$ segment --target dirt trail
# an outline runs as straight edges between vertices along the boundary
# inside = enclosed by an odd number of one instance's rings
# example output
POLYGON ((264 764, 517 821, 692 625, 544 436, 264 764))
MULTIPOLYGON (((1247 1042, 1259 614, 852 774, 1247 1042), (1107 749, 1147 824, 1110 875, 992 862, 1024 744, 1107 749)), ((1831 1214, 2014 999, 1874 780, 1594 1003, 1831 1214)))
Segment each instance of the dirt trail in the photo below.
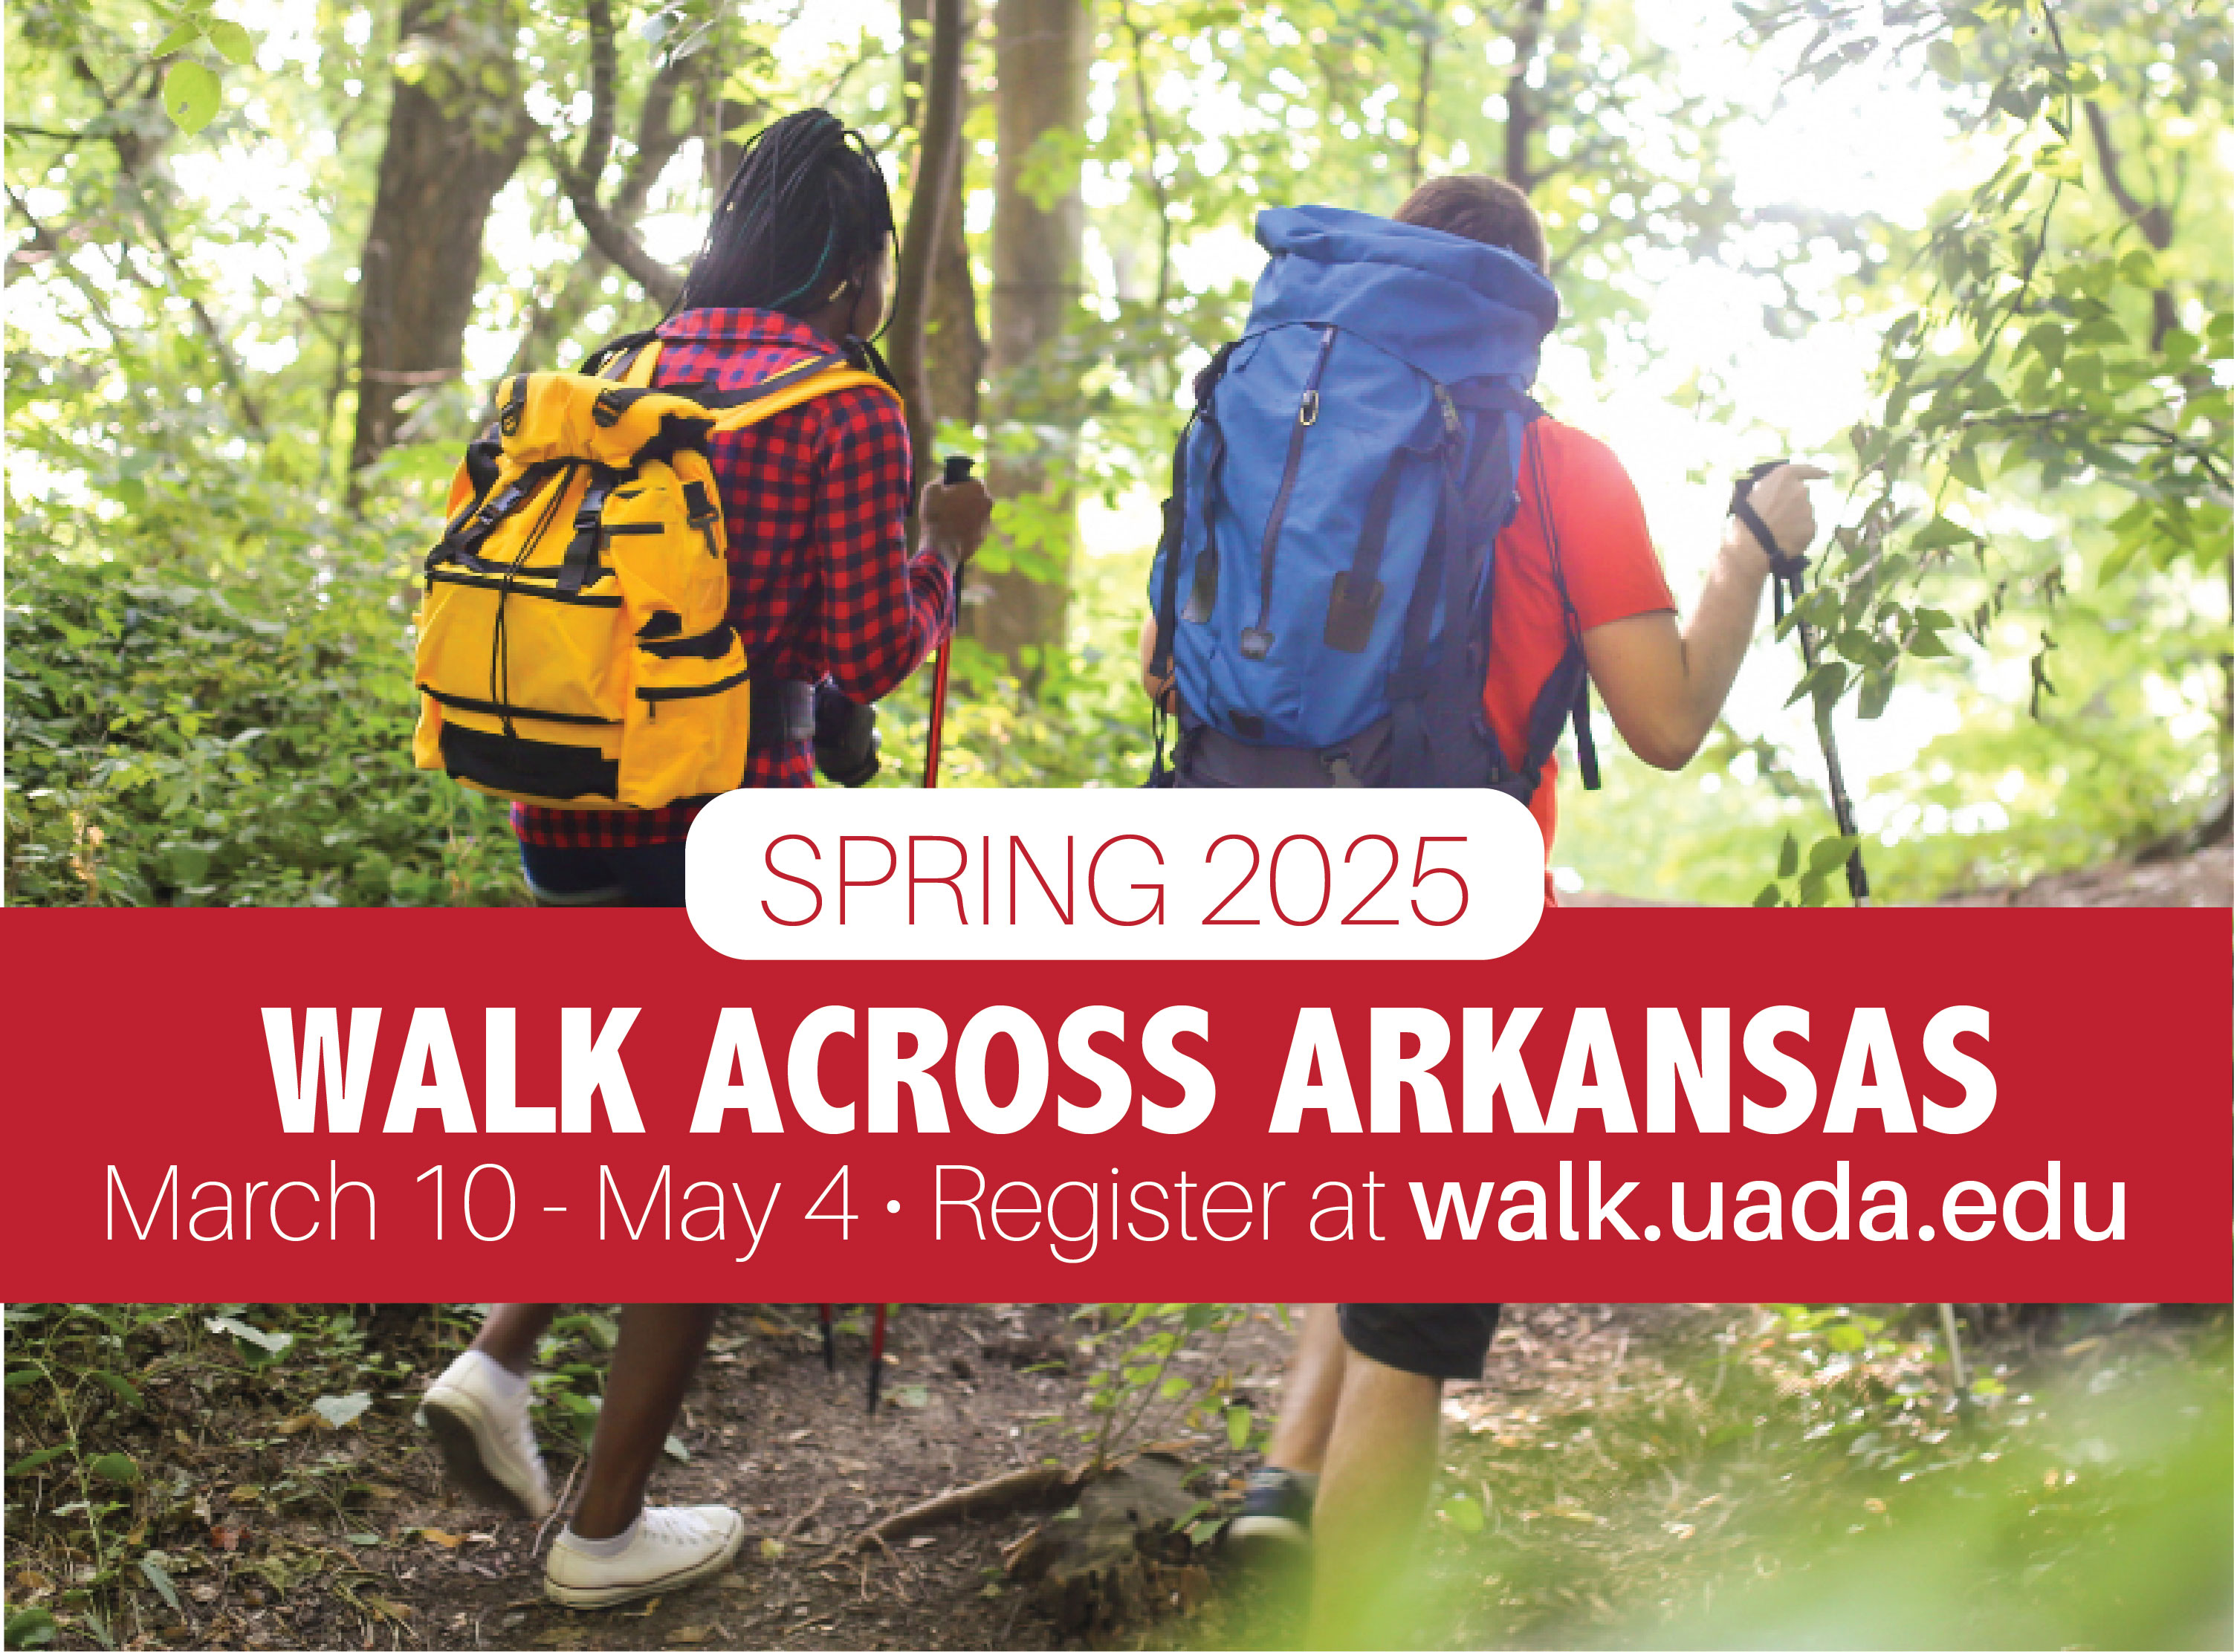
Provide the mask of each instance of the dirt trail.
MULTIPOLYGON (((944 1525, 865 1557, 848 1540, 876 1518, 949 1488, 1052 1459, 1075 1463, 1085 1453, 1075 1433, 1094 1361, 1076 1350, 1080 1327, 1066 1305, 903 1305, 893 1312, 882 1413, 866 1413, 866 1340, 857 1327, 841 1334, 838 1371, 826 1372, 812 1307, 746 1304, 728 1309, 676 1435, 689 1459, 663 1462, 653 1483, 661 1501, 725 1501, 745 1511, 750 1534, 737 1565, 718 1579, 628 1609, 579 1615, 541 1600, 539 1554, 552 1532, 463 1502, 443 1486, 435 1454, 409 1420, 419 1388, 447 1358, 421 1311, 384 1309, 373 1328, 387 1388, 362 1417, 336 1431, 310 1427, 249 1371, 219 1382, 156 1377, 118 1436, 165 1495, 150 1499, 140 1540, 164 1557, 180 1610, 134 1586, 113 1631, 119 1646, 415 1648, 828 1647, 1019 1648, 1066 1643, 1035 1598, 1003 1576, 1003 1551, 1046 1515, 1022 1510, 944 1525)), ((1485 1385, 1453 1385, 1450 1415, 1465 1420, 1489 1404, 1593 1380, 1622 1336, 1681 1309, 1545 1304, 1510 1309, 1485 1385)), ((9 1605, 54 1604, 88 1558, 81 1529, 49 1500, 10 1523, 9 1605)), ((1290 1335, 1273 1308, 1260 1305, 1214 1348, 1182 1354, 1179 1365, 1199 1381, 1230 1374, 1236 1394, 1271 1418, 1290 1335)), ((1253 1459, 1231 1451, 1222 1436, 1191 1441, 1193 1494, 1230 1506, 1253 1459)), ((1195 1644, 1220 1636, 1227 1603, 1206 1602, 1126 1636, 1195 1644)), ((68 1621, 56 1645, 96 1645, 68 1621)), ((573 1459, 560 1447, 550 1452, 557 1478, 573 1459)))

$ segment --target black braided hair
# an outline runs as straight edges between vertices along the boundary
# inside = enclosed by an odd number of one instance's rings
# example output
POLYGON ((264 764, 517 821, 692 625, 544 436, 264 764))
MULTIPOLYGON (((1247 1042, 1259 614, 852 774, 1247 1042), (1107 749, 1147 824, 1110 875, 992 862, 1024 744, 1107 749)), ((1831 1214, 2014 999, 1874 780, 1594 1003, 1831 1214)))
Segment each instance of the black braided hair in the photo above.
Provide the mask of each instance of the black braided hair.
POLYGON ((802 317, 823 307, 844 282, 861 277, 880 249, 896 237, 895 220, 883 173, 866 140, 824 108, 807 108, 765 127, 748 141, 715 211, 676 308, 679 310, 709 308, 758 308, 802 317))

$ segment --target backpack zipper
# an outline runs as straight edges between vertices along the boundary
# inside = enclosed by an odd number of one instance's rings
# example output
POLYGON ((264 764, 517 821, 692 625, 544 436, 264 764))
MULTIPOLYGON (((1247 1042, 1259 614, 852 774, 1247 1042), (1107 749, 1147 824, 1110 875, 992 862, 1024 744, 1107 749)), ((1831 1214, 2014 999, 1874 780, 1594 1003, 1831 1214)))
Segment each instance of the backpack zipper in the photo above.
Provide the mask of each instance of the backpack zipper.
POLYGON ((1299 402, 1296 422, 1290 432, 1282 478, 1270 513, 1260 552, 1260 608, 1256 624, 1242 631, 1238 643, 1244 658, 1262 659, 1268 652, 1273 638, 1268 624, 1277 542, 1298 474, 1306 432, 1316 423, 1320 406, 1320 384, 1336 336, 1336 328, 1323 327, 1320 344, 1299 402))

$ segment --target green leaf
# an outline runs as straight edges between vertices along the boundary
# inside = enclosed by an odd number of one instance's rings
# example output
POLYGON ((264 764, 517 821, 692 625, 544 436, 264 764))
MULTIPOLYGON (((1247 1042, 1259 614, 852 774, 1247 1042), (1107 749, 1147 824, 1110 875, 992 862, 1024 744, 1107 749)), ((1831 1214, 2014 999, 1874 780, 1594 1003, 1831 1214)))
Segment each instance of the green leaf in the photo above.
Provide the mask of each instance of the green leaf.
POLYGON ((248 31, 238 23, 219 18, 209 25, 207 36, 212 45, 228 61, 237 65, 245 65, 251 62, 255 54, 255 44, 248 31))
POLYGON ((1789 878, 1796 874, 1799 869, 1799 848, 1794 836, 1787 831, 1783 839, 1779 853, 1777 875, 1780 878, 1789 878))
POLYGON ((169 31, 154 49, 151 56, 158 59, 173 55, 186 49, 201 38, 202 31, 198 21, 191 18, 180 23, 169 31))
POLYGON ((5 1646, 10 1649, 34 1649, 46 1646, 54 1640, 56 1630, 56 1622, 50 1612, 42 1608, 33 1607, 10 1615, 6 1620, 4 1636, 5 1646))
POLYGON ((1446 1503, 1444 1512, 1453 1525, 1466 1535, 1477 1535, 1485 1529, 1486 1522, 1482 1505, 1477 1499, 1461 1495, 1451 1499, 1446 1503))
POLYGON ((1811 846, 1808 856, 1808 871, 1810 874, 1826 874, 1845 864, 1860 842, 1859 836, 1829 837, 1819 840, 1811 846))
POLYGON ((180 1603, 172 1579, 161 1564, 159 1551, 151 1551, 139 1560, 139 1570, 157 1593, 173 1611, 182 1612, 180 1603))
POLYGON ((1756 909, 1780 907, 1783 904, 1781 891, 1778 884, 1773 881, 1763 886, 1753 899, 1751 905, 1756 909))
POLYGON ((691 1454, 687 1446, 677 1436, 670 1433, 663 1443, 663 1449, 666 1454, 678 1462, 688 1463, 691 1459, 691 1454))
POLYGON ((11 1478, 35 1471, 67 1454, 71 1448, 68 1446, 43 1448, 29 1453, 10 1463, 6 1469, 7 1477, 11 1478))
POLYGON ((165 77, 162 96, 163 107, 177 126, 187 135, 196 134, 212 121, 220 108, 221 87, 216 74, 193 60, 182 60, 173 63, 165 77))
POLYGON ((1819 720, 1827 716, 1845 691, 1850 675, 1848 667, 1841 663, 1831 662, 1824 664, 1810 676, 1815 713, 1819 720))
POLYGON ((1866 1335, 1860 1328, 1849 1322, 1832 1326, 1826 1334, 1826 1345, 1834 1352, 1856 1353, 1862 1351, 1866 1344, 1866 1335))
POLYGON ((930 1400, 930 1390, 926 1385, 911 1384, 895 1388, 892 1395, 894 1403, 909 1409, 922 1409, 928 1406, 930 1400))
POLYGON ((2053 370, 2060 364, 2063 356, 2066 339, 2065 330, 2054 320, 2043 320, 2035 324, 2026 334, 2019 352, 2028 349, 2035 353, 2053 370))
POLYGON ((1245 1448, 1253 1423, 1253 1409, 1244 1403, 1226 1407, 1224 1415, 1225 1431, 1231 1449, 1238 1452, 1245 1448))
POLYGON ((128 1455, 121 1453, 111 1453, 92 1459, 86 1466, 88 1472, 99 1478, 120 1484, 130 1484, 137 1481, 140 1476, 137 1466, 128 1455))
POLYGON ((1928 65, 1943 78, 1950 82, 1959 82, 1962 77, 1963 69, 1961 55, 1952 42, 1943 39, 1934 41, 1926 47, 1925 57, 1928 65))
POLYGON ((1953 521, 1942 513, 1936 513, 1929 523, 1917 532, 1910 543, 1910 550, 1919 552, 1941 546, 1976 542, 1977 536, 1970 530, 1953 521))
POLYGON ((128 1380, 115 1373, 105 1370, 96 1370, 92 1374, 93 1377, 124 1401, 136 1408, 141 1407, 144 1402, 139 1391, 128 1380))
POLYGON ((311 1408, 329 1427, 338 1429, 354 1422, 368 1410, 373 1402, 369 1393, 356 1391, 346 1394, 322 1396, 312 1402, 311 1408))
POLYGON ((10 1392, 38 1379, 45 1373, 42 1366, 35 1364, 18 1367, 7 1372, 4 1381, 5 1388, 10 1392))
POLYGON ((1828 882, 1826 875, 1811 872, 1800 878, 1799 904, 1805 908, 1819 907, 1828 903, 1828 882))

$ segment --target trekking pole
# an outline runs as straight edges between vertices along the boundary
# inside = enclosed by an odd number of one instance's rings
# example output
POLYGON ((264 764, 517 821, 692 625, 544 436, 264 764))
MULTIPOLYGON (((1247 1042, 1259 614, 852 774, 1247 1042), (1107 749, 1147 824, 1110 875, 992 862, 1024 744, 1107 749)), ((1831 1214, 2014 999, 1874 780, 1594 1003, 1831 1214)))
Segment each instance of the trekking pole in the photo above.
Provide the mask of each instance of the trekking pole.
MULTIPOLYGON (((1731 510, 1759 539, 1770 558, 1775 619, 1780 625, 1788 603, 1796 613, 1804 592, 1804 577, 1808 558, 1785 553, 1747 500, 1754 484, 1787 461, 1765 460, 1746 472, 1734 486, 1731 510)), ((1834 821, 1841 838, 1857 836, 1852 800, 1848 795, 1829 709, 1818 706, 1813 718, 1826 763, 1834 821)), ((1869 905, 1870 891, 1858 844, 1846 859, 1845 870, 1851 897, 1857 906, 1869 905)), ((1812 675, 1819 663, 1819 645, 1815 630, 1803 616, 1795 622, 1806 671, 1812 675)))
POLYGON ((869 1414, 873 1416, 879 1408, 883 1374, 883 1361, 886 1328, 887 1304, 880 1303, 874 1305, 871 1350, 871 1368, 868 1382, 867 1407, 869 1414))
POLYGON ((818 1303, 822 1348, 826 1370, 835 1372, 836 1358, 832 1307, 831 1303, 818 1303))
MULTIPOLYGON (((937 767, 947 698, 953 638, 951 634, 941 647, 934 670, 929 718, 924 788, 935 788, 937 783, 937 767)), ((967 456, 950 455, 944 458, 942 483, 950 486, 969 480, 975 461, 967 456)), ((965 563, 957 562, 953 576, 956 624, 959 624, 965 563)))

